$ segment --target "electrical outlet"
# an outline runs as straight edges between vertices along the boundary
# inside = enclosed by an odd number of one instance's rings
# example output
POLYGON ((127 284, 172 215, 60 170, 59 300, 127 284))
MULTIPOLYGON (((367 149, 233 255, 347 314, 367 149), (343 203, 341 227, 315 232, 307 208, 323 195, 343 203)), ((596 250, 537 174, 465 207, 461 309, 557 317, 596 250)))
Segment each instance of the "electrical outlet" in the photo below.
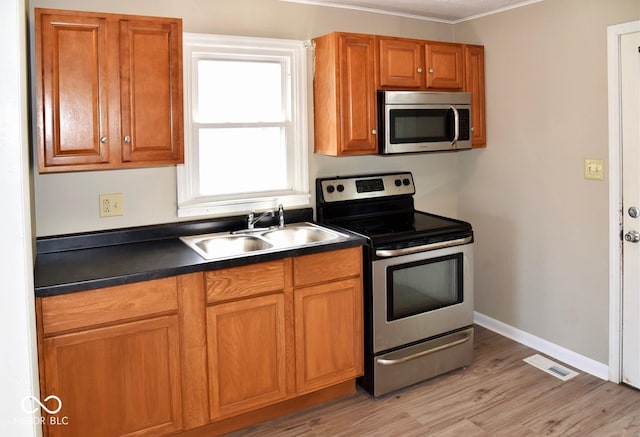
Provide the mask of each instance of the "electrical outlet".
POLYGON ((100 217, 120 216, 124 215, 124 208, 123 193, 114 193, 112 194, 104 194, 99 196, 99 205, 100 217))
POLYGON ((604 159, 584 159, 584 179, 600 180, 604 180, 604 159))

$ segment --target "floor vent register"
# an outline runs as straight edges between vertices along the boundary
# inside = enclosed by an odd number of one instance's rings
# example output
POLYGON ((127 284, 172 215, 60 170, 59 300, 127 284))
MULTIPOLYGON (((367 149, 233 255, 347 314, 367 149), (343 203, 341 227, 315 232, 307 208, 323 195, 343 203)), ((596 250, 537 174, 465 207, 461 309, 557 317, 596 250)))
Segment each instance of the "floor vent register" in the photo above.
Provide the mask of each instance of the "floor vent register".
POLYGON ((535 354, 524 359, 524 361, 533 366, 564 381, 566 381, 578 375, 578 373, 559 364, 545 357, 538 354, 535 354))

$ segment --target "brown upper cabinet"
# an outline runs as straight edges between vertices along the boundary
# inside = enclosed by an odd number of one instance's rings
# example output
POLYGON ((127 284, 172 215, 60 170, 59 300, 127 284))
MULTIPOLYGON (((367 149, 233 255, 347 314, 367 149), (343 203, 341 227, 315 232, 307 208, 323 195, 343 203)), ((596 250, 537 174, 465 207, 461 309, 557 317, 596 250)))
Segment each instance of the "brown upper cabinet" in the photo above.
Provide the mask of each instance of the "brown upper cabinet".
POLYGON ((352 155, 375 154, 377 149, 376 89, 375 82, 375 38, 371 35, 333 33, 315 39, 314 117, 315 121, 315 152, 328 155, 352 155))
POLYGON ((178 19, 44 9, 35 9, 36 114, 38 155, 38 168, 41 173, 52 172, 172 165, 183 161, 182 20, 178 19))
POLYGON ((465 82, 464 91, 471 93, 472 121, 472 146, 475 148, 486 146, 485 95, 484 56, 484 47, 476 45, 464 45, 465 73, 465 82))
POLYGON ((461 90, 464 85, 463 45, 458 44, 439 42, 430 42, 389 37, 377 37, 379 61, 379 88, 399 88, 453 90, 461 90))
POLYGON ((484 83, 484 51, 482 46, 350 33, 332 33, 314 39, 315 45, 314 107, 315 125, 315 153, 336 156, 376 154, 378 150, 376 93, 377 89, 402 90, 451 91, 466 91, 472 93, 473 147, 483 147, 486 143, 484 83))

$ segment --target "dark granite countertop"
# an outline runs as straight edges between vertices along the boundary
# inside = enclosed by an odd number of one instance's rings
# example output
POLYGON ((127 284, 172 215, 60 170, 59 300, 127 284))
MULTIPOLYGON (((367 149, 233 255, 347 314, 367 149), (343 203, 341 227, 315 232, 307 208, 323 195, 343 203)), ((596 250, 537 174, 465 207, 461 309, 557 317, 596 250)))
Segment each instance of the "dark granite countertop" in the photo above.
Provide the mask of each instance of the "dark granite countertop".
MULTIPOLYGON (((247 264, 364 245, 365 239, 340 229, 348 237, 321 244, 217 260, 206 260, 178 239, 182 236, 229 231, 243 228, 246 219, 243 215, 221 219, 204 220, 77 234, 38 238, 34 277, 36 298, 142 281, 183 274, 247 264)), ((286 211, 286 223, 312 221, 312 209, 286 211)))

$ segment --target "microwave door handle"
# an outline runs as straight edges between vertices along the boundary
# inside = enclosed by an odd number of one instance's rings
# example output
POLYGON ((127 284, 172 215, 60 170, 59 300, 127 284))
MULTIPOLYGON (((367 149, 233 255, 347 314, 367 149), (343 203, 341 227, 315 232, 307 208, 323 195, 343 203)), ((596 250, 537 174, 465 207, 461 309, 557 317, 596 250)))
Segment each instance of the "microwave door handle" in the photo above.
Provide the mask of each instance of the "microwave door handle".
POLYGON ((451 143, 451 145, 455 147, 456 144, 459 138, 459 113, 456 107, 452 105, 451 104, 450 108, 453 112, 454 116, 454 137, 451 143))

